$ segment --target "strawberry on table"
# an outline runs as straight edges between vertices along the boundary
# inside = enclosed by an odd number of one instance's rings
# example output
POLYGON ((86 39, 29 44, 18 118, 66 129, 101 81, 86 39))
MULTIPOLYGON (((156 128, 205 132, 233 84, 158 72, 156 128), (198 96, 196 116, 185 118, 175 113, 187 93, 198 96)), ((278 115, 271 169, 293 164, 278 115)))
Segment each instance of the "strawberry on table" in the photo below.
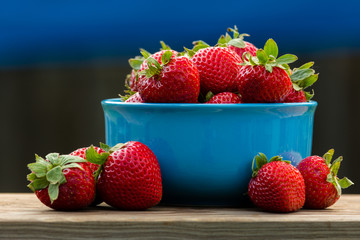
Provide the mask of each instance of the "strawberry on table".
POLYGON ((323 157, 317 156, 310 156, 302 160, 297 166, 297 167, 303 176, 305 181, 306 195, 305 208, 324 209, 332 205, 340 198, 341 194, 341 189, 346 188, 352 185, 354 183, 345 177, 340 180, 337 176, 340 164, 343 159, 342 157, 337 158, 331 164, 332 157, 334 153, 334 149, 330 149, 323 157))
MULTIPOLYGON (((71 156, 77 156, 82 158, 86 160, 86 151, 91 147, 84 147, 73 151, 73 152, 70 153, 71 156)), ((99 164, 91 163, 87 161, 87 163, 89 166, 92 172, 95 173, 98 169, 100 165, 99 164)), ((100 154, 105 153, 105 151, 98 147, 94 146, 92 147, 100 154)))
POLYGON ((273 39, 269 39, 266 43, 264 49, 258 49, 256 53, 256 58, 247 53, 246 56, 248 60, 244 59, 245 61, 240 71, 237 91, 241 94, 243 102, 250 103, 270 103, 283 102, 285 98, 289 95, 293 87, 289 76, 286 70, 290 70, 288 64, 297 60, 297 56, 290 54, 286 54, 277 58, 278 54, 278 49, 277 45, 273 39))
POLYGON ((177 56, 177 52, 173 50, 161 50, 161 51, 149 56, 145 55, 146 60, 142 64, 139 70, 138 90, 141 97, 145 102, 178 103, 193 103, 197 102, 200 89, 199 73, 193 62, 188 58, 184 56, 177 56))
POLYGON ((315 74, 315 72, 311 67, 313 66, 314 62, 310 62, 305 64, 298 68, 296 68, 291 71, 290 78, 293 84, 293 88, 289 95, 282 101, 285 102, 306 102, 310 100, 314 95, 314 94, 306 91, 304 90, 314 84, 318 79, 318 74, 315 74))
POLYGON ((237 94, 230 92, 225 92, 219 93, 215 95, 211 92, 209 92, 206 96, 206 104, 226 104, 237 103, 241 103, 241 97, 237 94))
POLYGON ((189 55, 196 66, 199 72, 200 80, 200 90, 203 95, 205 95, 210 91, 214 94, 225 92, 237 92, 236 83, 239 75, 240 65, 242 62, 241 58, 233 51, 226 47, 211 47, 205 43, 201 41, 196 42, 193 50, 188 50, 189 55))
MULTIPOLYGON (((225 46, 237 53, 241 58, 243 57, 244 53, 248 53, 252 56, 256 56, 256 54, 257 48, 251 43, 243 40, 244 36, 250 36, 247 34, 239 34, 238 30, 236 26, 234 26, 234 29, 230 28, 228 28, 228 32, 233 32, 233 39, 227 32, 226 34, 221 36, 218 42, 217 46, 225 46)), ((246 60, 248 60, 247 57, 246 60)))
POLYGON ((92 171, 86 162, 86 160, 80 157, 68 155, 60 155, 57 153, 50 153, 44 159, 36 155, 36 162, 28 164, 28 168, 33 172, 26 177, 31 183, 27 186, 34 192, 41 202, 47 206, 56 210, 76 210, 87 207, 93 202, 95 195, 95 182, 92 171))
MULTIPOLYGON (((113 207, 126 210, 140 210, 149 208, 158 204, 162 197, 162 183, 160 167, 156 157, 152 151, 145 145, 139 142, 131 141, 124 144, 118 144, 111 148, 103 143, 102 148, 111 153, 102 166, 102 170, 98 179, 97 190, 102 200, 106 203, 113 207)), ((93 150, 88 157, 91 162, 98 155, 93 150)))
POLYGON ((251 200, 255 205, 264 210, 274 212, 291 212, 299 210, 304 205, 305 199, 305 187, 304 180, 300 172, 287 161, 283 161, 281 157, 275 156, 268 161, 265 155, 261 153, 254 158, 253 166, 256 161, 256 168, 252 170, 254 171, 248 187, 248 193, 251 200))

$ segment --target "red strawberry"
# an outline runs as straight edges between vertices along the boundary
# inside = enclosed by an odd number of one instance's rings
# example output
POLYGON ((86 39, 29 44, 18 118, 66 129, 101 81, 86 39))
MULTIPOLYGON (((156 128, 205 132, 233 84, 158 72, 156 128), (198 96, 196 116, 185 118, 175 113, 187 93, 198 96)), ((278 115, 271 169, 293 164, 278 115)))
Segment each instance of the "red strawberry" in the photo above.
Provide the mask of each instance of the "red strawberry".
POLYGON ((335 150, 331 149, 322 157, 318 156, 311 156, 304 159, 297 165, 297 167, 303 176, 305 181, 306 191, 306 196, 305 207, 308 208, 319 209, 323 209, 328 207, 332 205, 340 198, 341 194, 341 189, 349 187, 353 184, 350 180, 345 177, 341 179, 337 178, 337 173, 339 169, 342 157, 338 158, 331 163, 331 161, 334 151, 335 150))
POLYGON ((299 171, 288 162, 287 161, 283 161, 281 157, 277 156, 270 159, 269 162, 264 154, 261 153, 254 158, 257 166, 255 170, 253 170, 253 176, 248 187, 248 193, 251 200, 255 205, 267 211, 278 212, 290 212, 299 210, 304 205, 305 199, 305 187, 304 180, 299 171))
POLYGON ((238 78, 240 69, 241 68, 240 64, 242 61, 240 57, 233 51, 228 48, 224 47, 206 47, 199 50, 192 56, 192 60, 198 69, 200 77, 200 81, 201 93, 205 95, 210 91, 216 94, 222 92, 236 92, 236 82, 238 78))
MULTIPOLYGON (((70 155, 75 156, 82 157, 80 158, 86 159, 86 151, 90 148, 88 147, 84 147, 76 150, 71 153, 70 154, 70 155)), ((98 164, 87 162, 92 172, 95 173, 98 169, 100 165, 98 164)), ((94 146, 92 147, 100 154, 105 152, 105 151, 98 147, 94 146)))
MULTIPOLYGON (((256 54, 257 48, 251 43, 243 40, 244 36, 250 36, 247 34, 239 34, 238 30, 236 26, 234 26, 234 29, 230 28, 228 28, 228 32, 233 32, 233 39, 227 32, 224 36, 223 34, 218 41, 218 46, 227 46, 227 47, 235 52, 242 58, 246 52, 250 54, 252 56, 256 56, 256 54)), ((246 57, 244 58, 248 60, 246 57)))
POLYGON ((298 91, 294 89, 292 89, 290 93, 283 101, 284 103, 299 102, 306 102, 307 100, 305 93, 303 90, 298 91))
POLYGON ((205 95, 210 91, 215 94, 223 92, 232 92, 236 91, 236 82, 239 75, 239 71, 241 67, 239 64, 242 62, 241 58, 233 51, 225 47, 206 47, 199 50, 193 55, 191 59, 199 70, 200 79, 200 83, 201 93, 205 95))
POLYGON ((145 145, 139 142, 130 141, 124 144, 119 144, 109 150, 110 155, 104 164, 98 183, 97 188, 98 192, 103 200, 112 207, 129 210, 139 210, 149 208, 155 206, 160 202, 162 195, 162 182, 160 168, 156 157, 152 151, 145 145))
POLYGON ((125 102, 128 103, 143 103, 145 102, 141 97, 139 93, 140 92, 136 92, 136 93, 130 96, 125 102))
POLYGON ((141 97, 145 102, 185 103, 192 103, 197 102, 200 88, 199 75, 197 68, 191 60, 184 56, 176 56, 178 52, 171 50, 163 50, 152 55, 145 60, 141 66, 139 74, 138 90, 141 97))
POLYGON ((240 71, 240 75, 238 85, 238 91, 241 95, 243 101, 248 103, 265 102, 273 103, 274 102, 282 102, 292 90, 292 83, 286 71, 290 67, 286 64, 296 61, 297 57, 290 54, 286 54, 276 59, 278 52, 277 46, 274 40, 270 39, 265 43, 264 50, 261 49, 257 50, 257 57, 253 57, 249 54, 246 55, 249 61, 245 61, 240 71))
POLYGON ((224 104, 237 103, 241 103, 241 99, 240 96, 234 93, 230 92, 224 92, 216 94, 217 95, 212 94, 212 92, 209 92, 206 97, 207 101, 204 103, 209 104, 224 104))
POLYGON ((88 206, 93 202, 95 195, 95 181, 92 172, 84 159, 76 156, 66 155, 60 155, 57 153, 51 153, 46 156, 46 160, 36 155, 36 162, 27 165, 32 172, 27 177, 31 183, 27 186, 32 190, 33 190, 41 202, 47 206, 56 210, 77 210, 88 206))
POLYGON ((316 82, 318 78, 318 74, 315 74, 315 72, 311 67, 313 66, 314 62, 310 62, 303 65, 299 68, 296 68, 291 71, 290 78, 293 84, 293 88, 289 95, 282 101, 285 102, 306 102, 310 100, 314 95, 313 93, 310 93, 303 90, 313 85, 316 82))

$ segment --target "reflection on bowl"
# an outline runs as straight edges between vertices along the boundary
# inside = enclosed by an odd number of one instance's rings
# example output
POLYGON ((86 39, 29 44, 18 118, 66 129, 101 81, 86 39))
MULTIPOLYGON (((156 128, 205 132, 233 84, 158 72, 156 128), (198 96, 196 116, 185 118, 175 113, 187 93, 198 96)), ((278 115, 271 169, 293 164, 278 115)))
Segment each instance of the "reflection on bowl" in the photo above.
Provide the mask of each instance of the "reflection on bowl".
POLYGON ((174 104, 146 103, 132 104, 122 103, 120 99, 108 99, 101 101, 105 115, 106 143, 112 146, 120 142, 139 141, 149 146, 157 156, 161 169, 163 181, 163 196, 162 203, 167 204, 190 205, 209 205, 230 206, 241 205, 252 173, 251 168, 253 157, 261 151, 269 157, 291 152, 293 156, 307 157, 311 154, 314 115, 317 103, 313 101, 306 103, 242 104, 174 104))

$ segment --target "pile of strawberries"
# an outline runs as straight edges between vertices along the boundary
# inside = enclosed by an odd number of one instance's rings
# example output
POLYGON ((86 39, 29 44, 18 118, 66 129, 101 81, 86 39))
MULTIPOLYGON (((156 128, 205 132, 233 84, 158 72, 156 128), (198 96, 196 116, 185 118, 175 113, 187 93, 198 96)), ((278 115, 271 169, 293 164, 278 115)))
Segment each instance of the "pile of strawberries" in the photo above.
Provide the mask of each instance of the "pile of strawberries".
POLYGON ((227 33, 221 36, 215 46, 211 46, 202 41, 193 41, 193 48, 180 52, 173 50, 163 42, 161 42, 162 48, 153 55, 141 48, 142 55, 129 60, 132 71, 127 77, 125 83, 127 95, 122 96, 123 101, 133 103, 271 103, 304 102, 309 101, 314 94, 303 91, 317 81, 318 76, 312 68, 313 62, 307 63, 298 68, 291 69, 289 65, 297 60, 296 55, 286 54, 278 57, 278 46, 272 38, 267 41, 263 49, 257 49, 253 44, 242 40, 248 34, 239 34, 236 26, 227 30, 233 34, 233 38, 227 33))
POLYGON ((253 174, 248 187, 248 193, 251 200, 255 205, 264 210, 274 212, 291 212, 299 210, 303 207, 313 209, 324 209, 334 204, 340 197, 342 188, 346 188, 354 184, 347 178, 338 179, 337 175, 342 157, 338 158, 332 162, 332 157, 335 151, 331 148, 323 157, 317 156, 310 156, 304 159, 295 167, 291 165, 290 161, 285 161, 279 156, 272 157, 269 161, 264 154, 260 153, 254 159, 253 164, 253 174), (256 168, 254 168, 256 162, 256 168))
MULTIPOLYGON (((233 33, 233 38, 227 33, 221 36, 216 45, 212 47, 202 41, 196 41, 193 48, 180 52, 175 51, 161 41, 162 49, 158 52, 151 54, 142 49, 142 56, 128 60, 133 70, 126 80, 127 96, 122 97, 124 102, 134 103, 268 103, 306 102, 314 95, 304 90, 317 81, 318 76, 312 68, 313 62, 307 63, 298 68, 291 69, 288 64, 297 60, 296 55, 286 54, 278 57, 278 47, 274 40, 268 39, 263 49, 258 49, 252 44, 242 39, 248 34, 240 34, 236 27, 227 30, 233 33)), ((27 177, 30 182, 28 186, 45 205, 56 210, 76 210, 104 202, 117 209, 132 210, 141 210, 156 206, 162 199, 162 181, 160 167, 155 154, 145 145, 134 140, 124 144, 120 143, 112 147, 102 144, 98 147, 92 146, 78 149, 67 155, 52 153, 43 158, 36 155, 36 162, 27 165, 31 172, 27 177)), ((253 203, 264 210, 276 212, 290 212, 299 210, 303 207, 321 209, 329 207, 339 199, 342 188, 346 188, 353 184, 348 178, 339 179, 337 176, 342 156, 331 162, 334 151, 330 149, 323 157, 311 156, 304 159, 295 167, 278 155, 269 160, 261 153, 253 159, 253 174, 248 187, 248 195, 253 203)))
POLYGON ((103 202, 117 209, 132 210, 140 210, 149 208, 158 204, 162 197, 162 182, 160 168, 156 157, 152 151, 145 145, 139 142, 131 141, 124 144, 118 144, 111 148, 105 144, 101 144, 101 148, 92 146, 78 149, 67 155, 60 155, 57 153, 51 153, 47 155, 45 159, 36 155, 36 162, 28 164, 28 168, 32 171, 27 177, 30 182, 28 186, 34 192, 41 202, 47 206, 56 210, 76 210, 90 206, 94 206, 103 202))

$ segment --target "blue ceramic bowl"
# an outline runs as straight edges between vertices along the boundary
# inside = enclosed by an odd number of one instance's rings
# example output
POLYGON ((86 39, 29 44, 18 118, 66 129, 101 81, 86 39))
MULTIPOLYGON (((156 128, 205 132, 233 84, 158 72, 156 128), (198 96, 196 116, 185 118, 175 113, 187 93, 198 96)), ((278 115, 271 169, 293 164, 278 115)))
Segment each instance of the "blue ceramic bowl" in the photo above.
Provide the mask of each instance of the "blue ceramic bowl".
POLYGON ((209 205, 228 206, 241 205, 252 173, 251 167, 254 156, 261 152, 268 156, 281 155, 290 160, 296 165, 300 160, 311 155, 314 113, 317 103, 313 101, 305 103, 255 104, 196 104, 124 103, 119 99, 110 99, 102 101, 105 118, 106 142, 111 146, 120 142, 139 141, 149 146, 157 157, 160 165, 163 181, 163 196, 162 203, 184 205, 209 205))

